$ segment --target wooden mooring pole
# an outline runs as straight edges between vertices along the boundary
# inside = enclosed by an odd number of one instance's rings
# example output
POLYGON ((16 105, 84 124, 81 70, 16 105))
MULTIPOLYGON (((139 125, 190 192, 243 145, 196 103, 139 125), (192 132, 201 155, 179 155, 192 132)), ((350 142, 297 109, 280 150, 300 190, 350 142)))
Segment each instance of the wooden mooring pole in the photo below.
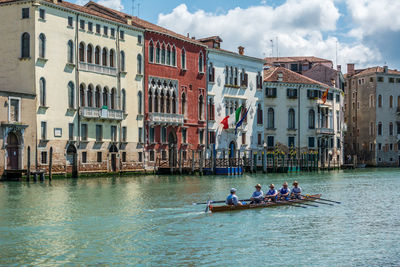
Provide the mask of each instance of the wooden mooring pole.
POLYGON ((50 147, 50 157, 49 161, 50 159, 49 164, 49 179, 51 182, 52 178, 52 172, 53 156, 53 149, 54 148, 50 147))
POLYGON ((27 153, 27 181, 31 180, 30 179, 30 173, 31 157, 30 158, 31 151, 30 146, 28 146, 27 153))

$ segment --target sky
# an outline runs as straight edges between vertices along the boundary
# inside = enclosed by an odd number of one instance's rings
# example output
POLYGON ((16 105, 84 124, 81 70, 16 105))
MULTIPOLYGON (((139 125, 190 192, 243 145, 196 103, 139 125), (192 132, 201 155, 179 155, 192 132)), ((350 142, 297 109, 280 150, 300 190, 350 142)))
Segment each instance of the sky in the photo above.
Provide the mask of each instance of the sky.
POLYGON ((397 50, 400 46, 400 17, 397 12, 400 8, 400 0, 193 0, 189 1, 167 0, 95 0, 99 3, 139 17, 185 35, 189 33, 191 37, 201 38, 216 35, 223 39, 222 48, 236 52, 239 45, 245 46, 245 54, 262 58, 269 56, 316 56, 332 60, 335 65, 340 64, 345 72, 347 63, 355 63, 357 68, 388 65, 392 69, 400 69, 400 54, 397 50))

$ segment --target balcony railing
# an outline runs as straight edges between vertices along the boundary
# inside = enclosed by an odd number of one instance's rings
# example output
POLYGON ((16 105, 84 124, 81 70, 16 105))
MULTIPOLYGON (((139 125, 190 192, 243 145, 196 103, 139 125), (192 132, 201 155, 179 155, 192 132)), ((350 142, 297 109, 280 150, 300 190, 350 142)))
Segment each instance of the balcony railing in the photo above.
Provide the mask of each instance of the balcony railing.
POLYGON ((334 129, 330 128, 316 128, 316 132, 317 134, 328 135, 333 135, 335 134, 334 129))
POLYGON ((121 110, 111 110, 98 108, 90 107, 83 107, 81 110, 81 114, 84 118, 93 119, 100 119, 119 120, 123 120, 123 111, 121 110))
POLYGON ((114 67, 101 66, 101 65, 94 64, 83 62, 79 62, 79 69, 85 71, 98 73, 111 75, 115 76, 117 72, 117 69, 114 67))
POLYGON ((166 124, 179 125, 183 125, 184 121, 184 116, 181 114, 160 113, 159 113, 150 113, 149 115, 149 119, 151 124, 166 124))

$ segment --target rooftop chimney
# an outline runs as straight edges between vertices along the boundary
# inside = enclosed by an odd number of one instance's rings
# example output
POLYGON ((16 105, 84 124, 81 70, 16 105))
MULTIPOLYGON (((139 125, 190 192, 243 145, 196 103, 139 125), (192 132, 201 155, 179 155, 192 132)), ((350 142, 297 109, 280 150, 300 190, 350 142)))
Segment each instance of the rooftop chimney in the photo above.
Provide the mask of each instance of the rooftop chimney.
POLYGON ((188 34, 187 32, 187 38, 191 37, 190 36, 189 32, 188 34))
POLYGON ((239 46, 238 49, 238 51, 240 55, 244 55, 244 47, 243 46, 239 46))
POLYGON ((194 40, 196 40, 196 37, 194 36, 190 37, 194 40))
POLYGON ((384 67, 384 73, 388 73, 388 66, 384 66, 383 69, 384 67))
POLYGON ((341 72, 341 65, 337 65, 337 71, 340 72, 341 72))
POLYGON ((348 63, 347 66, 347 74, 352 75, 356 74, 355 73, 355 64, 353 63, 348 63))

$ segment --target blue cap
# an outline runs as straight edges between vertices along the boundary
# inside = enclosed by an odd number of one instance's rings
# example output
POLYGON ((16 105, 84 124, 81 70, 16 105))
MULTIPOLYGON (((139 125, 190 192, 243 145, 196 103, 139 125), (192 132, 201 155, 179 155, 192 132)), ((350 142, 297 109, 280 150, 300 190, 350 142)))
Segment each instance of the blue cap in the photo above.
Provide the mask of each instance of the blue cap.
POLYGON ((235 193, 237 190, 238 189, 232 188, 230 190, 231 193, 235 193))

